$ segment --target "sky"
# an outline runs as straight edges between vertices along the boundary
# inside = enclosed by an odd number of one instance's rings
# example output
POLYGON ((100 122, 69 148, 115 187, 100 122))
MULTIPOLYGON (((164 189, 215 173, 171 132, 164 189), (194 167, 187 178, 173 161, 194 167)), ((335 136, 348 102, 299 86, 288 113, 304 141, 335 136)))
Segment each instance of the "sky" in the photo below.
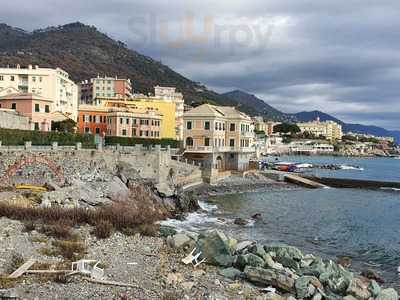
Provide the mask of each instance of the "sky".
POLYGON ((397 34, 400 27, 400 0, 367 1, 363 0, 331 1, 311 0, 203 0, 94 0, 90 1, 74 0, 14 0, 1 3, 0 22, 27 30, 31 30, 78 21, 94 26, 111 37, 123 41, 131 48, 162 62, 183 75, 218 92, 225 92, 238 89, 254 94, 273 106, 285 112, 321 110, 348 122, 376 125, 391 129, 400 130, 400 102, 398 98, 400 75, 400 39, 397 34))

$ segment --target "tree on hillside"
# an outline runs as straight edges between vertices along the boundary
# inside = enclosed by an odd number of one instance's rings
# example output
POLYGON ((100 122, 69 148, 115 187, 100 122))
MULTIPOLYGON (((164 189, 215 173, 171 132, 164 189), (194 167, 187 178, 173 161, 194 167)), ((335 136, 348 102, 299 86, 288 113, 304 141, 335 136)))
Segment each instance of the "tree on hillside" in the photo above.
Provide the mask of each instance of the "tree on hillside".
POLYGON ((286 133, 295 134, 301 132, 300 128, 295 124, 287 123, 281 123, 283 124, 279 124, 275 126, 274 127, 274 133, 286 133))

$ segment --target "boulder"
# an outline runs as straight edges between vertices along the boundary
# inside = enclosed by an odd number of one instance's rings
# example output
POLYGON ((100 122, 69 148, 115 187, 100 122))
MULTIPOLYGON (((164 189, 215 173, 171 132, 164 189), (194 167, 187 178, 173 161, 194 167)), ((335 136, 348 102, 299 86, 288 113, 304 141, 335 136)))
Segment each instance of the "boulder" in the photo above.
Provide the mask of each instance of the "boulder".
POLYGON ((323 290, 323 286, 322 285, 316 277, 312 276, 302 276, 296 280, 295 284, 297 296, 299 299, 312 297, 315 293, 317 288, 323 290))
POLYGON ((376 300, 398 300, 398 294, 393 288, 389 288, 381 291, 379 295, 377 296, 376 300))
POLYGON ((347 290, 347 294, 353 296, 359 300, 366 300, 370 298, 372 296, 368 288, 369 284, 368 279, 359 277, 354 277, 351 282, 350 285, 347 290))
POLYGON ((223 269, 219 271, 219 274, 223 276, 232 280, 234 280, 240 277, 242 273, 241 271, 235 268, 231 267, 229 268, 223 269))
POLYGON ((270 268, 278 270, 282 270, 284 267, 279 263, 275 262, 270 254, 269 253, 264 256, 265 266, 269 267, 270 268))
POLYGON ((272 252, 276 253, 276 257, 279 259, 283 257, 292 259, 293 260, 300 262, 303 258, 304 257, 301 251, 297 248, 292 246, 280 245, 272 245, 268 246, 264 246, 264 250, 267 252, 272 252))
POLYGON ((261 220, 262 218, 262 214, 261 213, 257 213, 255 214, 250 217, 254 220, 261 220))
POLYGON ((174 228, 167 226, 161 226, 159 232, 160 230, 160 235, 163 237, 173 236, 173 235, 177 234, 177 232, 174 228))
POLYGON ((379 285, 375 280, 371 280, 369 285, 368 289, 371 293, 374 298, 375 298, 379 295, 381 291, 381 287, 379 285))
POLYGON ((235 252, 238 253, 239 253, 248 248, 255 243, 251 241, 244 241, 242 242, 241 242, 236 245, 235 252))
POLYGON ((348 268, 351 264, 352 258, 349 256, 348 256, 342 255, 344 256, 339 256, 338 259, 338 264, 346 268, 348 268))
POLYGON ((381 284, 384 283, 384 280, 380 274, 376 271, 372 269, 366 269, 361 272, 361 275, 369 279, 375 280, 377 282, 381 284))
POLYGON ((264 265, 264 260, 255 254, 249 253, 245 255, 239 255, 236 262, 237 266, 241 269, 243 269, 247 266, 258 267, 263 267, 264 265))
POLYGON ((120 201, 127 200, 129 197, 129 190, 127 186, 119 177, 115 176, 114 176, 111 181, 107 184, 105 188, 106 192, 106 197, 107 197, 113 201, 120 201))
POLYGON ((263 285, 268 286, 272 286, 276 288, 281 289, 282 291, 294 294, 295 292, 295 279, 292 274, 284 270, 279 270, 258 268, 247 266, 244 271, 246 278, 250 281, 254 283, 263 285))
POLYGON ((357 298, 355 298, 355 297, 351 295, 348 295, 342 298, 345 300, 357 300, 357 298))
POLYGON ((225 234, 220 231, 216 230, 214 231, 210 231, 204 234, 200 235, 197 244, 198 249, 202 252, 202 258, 206 259, 207 263, 218 266, 225 267, 231 267, 234 259, 231 252, 229 245, 229 241, 225 234))
POLYGON ((234 224, 242 226, 248 225, 249 221, 241 218, 238 218, 234 220, 234 224))
POLYGON ((263 246, 258 244, 255 245, 250 248, 250 252, 264 259, 264 257, 268 254, 265 251, 263 246))
POLYGON ((173 248, 178 248, 176 249, 182 248, 189 244, 192 240, 188 235, 181 233, 179 233, 169 237, 168 242, 169 246, 173 248))
POLYGON ((273 292, 269 293, 266 295, 265 296, 263 299, 266 300, 285 300, 285 298, 274 292, 272 293, 273 292))
POLYGON ((353 274, 345 269, 341 266, 337 264, 330 260, 324 265, 324 271, 320 274, 319 279, 323 285, 327 285, 332 292, 340 295, 344 295, 350 284, 353 278, 353 274))

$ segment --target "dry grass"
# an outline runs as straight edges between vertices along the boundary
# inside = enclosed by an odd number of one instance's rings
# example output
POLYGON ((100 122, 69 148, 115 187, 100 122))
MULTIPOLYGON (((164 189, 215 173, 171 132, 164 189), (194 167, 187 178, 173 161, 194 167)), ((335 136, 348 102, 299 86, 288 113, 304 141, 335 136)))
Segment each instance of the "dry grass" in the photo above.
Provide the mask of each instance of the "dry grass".
POLYGON ((9 275, 4 274, 0 274, 0 289, 7 289, 12 288, 16 285, 17 281, 12 279, 8 278, 9 275))
POLYGON ((57 241, 59 240, 55 241, 54 240, 53 246, 54 245, 56 249, 56 253, 71 261, 75 261, 80 259, 84 256, 86 248, 83 242, 79 240, 63 240, 57 241))
POLYGON ((106 220, 100 220, 95 226, 95 227, 93 231, 94 234, 97 238, 102 239, 109 238, 113 232, 114 231, 114 227, 112 223, 106 220))
POLYGON ((107 236, 109 232, 113 229, 123 232, 128 229, 145 234, 155 235, 154 230, 150 225, 157 221, 165 218, 164 214, 152 196, 142 188, 136 187, 131 190, 131 199, 127 201, 121 201, 95 209, 75 208, 68 209, 60 207, 52 207, 48 208, 40 207, 18 207, 13 205, 0 203, 0 217, 4 217, 25 222, 28 230, 33 227, 34 222, 41 222, 44 226, 43 231, 47 234, 62 239, 69 238, 72 227, 87 224, 97 227, 99 236, 107 236))

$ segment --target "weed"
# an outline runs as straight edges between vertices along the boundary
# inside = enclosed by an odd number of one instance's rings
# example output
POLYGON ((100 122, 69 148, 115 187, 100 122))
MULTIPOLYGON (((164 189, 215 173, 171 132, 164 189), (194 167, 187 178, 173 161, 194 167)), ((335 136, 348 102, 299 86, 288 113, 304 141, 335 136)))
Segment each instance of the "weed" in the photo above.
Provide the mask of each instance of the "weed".
POLYGON ((114 230, 114 227, 112 223, 106 220, 100 220, 95 226, 93 232, 97 238, 102 239, 109 238, 114 230))

